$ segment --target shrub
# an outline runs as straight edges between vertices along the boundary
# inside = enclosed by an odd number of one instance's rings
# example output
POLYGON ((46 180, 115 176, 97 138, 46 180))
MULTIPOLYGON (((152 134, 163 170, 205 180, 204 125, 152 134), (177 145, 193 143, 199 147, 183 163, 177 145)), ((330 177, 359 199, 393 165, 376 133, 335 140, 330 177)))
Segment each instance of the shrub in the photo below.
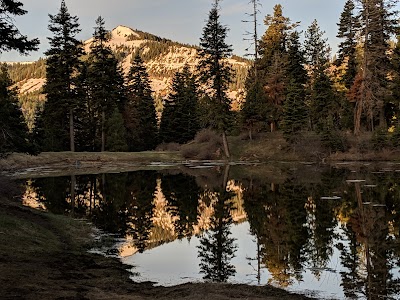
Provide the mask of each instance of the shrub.
POLYGON ((323 146, 330 151, 335 152, 339 152, 337 151, 343 152, 347 150, 348 146, 345 139, 340 135, 340 133, 334 130, 328 130, 330 131, 325 131, 322 133, 321 140, 323 146))
POLYGON ((386 129, 381 128, 373 132, 373 134, 371 140, 372 148, 375 150, 383 150, 381 149, 386 148, 389 146, 389 142, 388 133, 386 129))
POLYGON ((161 144, 157 146, 156 150, 159 151, 179 151, 181 149, 181 145, 177 143, 161 143, 161 144))
POLYGON ((208 129, 204 129, 197 133, 194 140, 197 143, 205 143, 209 142, 216 143, 221 143, 221 138, 216 132, 211 129, 207 128, 208 129))
POLYGON ((397 125, 395 129, 390 138, 392 146, 395 148, 399 148, 400 146, 400 126, 397 125))
POLYGON ((217 159, 221 158, 222 154, 222 141, 221 136, 214 131, 210 129, 204 129, 197 134, 194 140, 186 144, 181 146, 181 152, 184 157, 187 158, 203 160, 208 160, 217 159))

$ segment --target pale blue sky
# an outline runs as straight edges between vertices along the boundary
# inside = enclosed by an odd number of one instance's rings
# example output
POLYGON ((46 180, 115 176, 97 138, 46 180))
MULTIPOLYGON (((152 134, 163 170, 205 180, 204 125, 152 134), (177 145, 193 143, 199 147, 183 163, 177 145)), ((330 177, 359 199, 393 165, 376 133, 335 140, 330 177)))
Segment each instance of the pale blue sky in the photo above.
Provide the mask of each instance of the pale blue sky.
MULTIPOLYGON (((95 20, 99 15, 103 16, 106 22, 106 27, 110 30, 119 25, 124 25, 176 41, 191 44, 198 44, 206 20, 213 1, 209 0, 65 0, 71 14, 78 16, 82 31, 78 38, 84 40, 90 38, 93 32, 95 20)), ((282 4, 284 9, 284 15, 288 17, 293 21, 301 21, 301 29, 305 30, 311 23, 313 19, 317 19, 321 29, 325 31, 333 50, 337 49, 338 40, 336 39, 337 25, 345 0, 261 0, 262 5, 261 9, 259 31, 260 35, 266 30, 263 21, 266 14, 272 13, 273 6, 278 3, 282 4)), ((15 20, 18 27, 23 34, 31 38, 38 37, 41 41, 40 50, 27 57, 21 56, 14 52, 0 54, 0 61, 26 61, 38 59, 48 47, 47 38, 50 34, 47 28, 49 20, 48 14, 56 14, 59 9, 61 0, 21 0, 28 14, 15 20)), ((251 12, 251 7, 248 0, 222 0, 221 5, 222 23, 230 29, 227 42, 233 45, 234 53, 240 55, 245 54, 245 50, 248 46, 248 42, 243 41, 244 33, 252 28, 250 24, 241 22, 246 18, 245 13, 251 12)))

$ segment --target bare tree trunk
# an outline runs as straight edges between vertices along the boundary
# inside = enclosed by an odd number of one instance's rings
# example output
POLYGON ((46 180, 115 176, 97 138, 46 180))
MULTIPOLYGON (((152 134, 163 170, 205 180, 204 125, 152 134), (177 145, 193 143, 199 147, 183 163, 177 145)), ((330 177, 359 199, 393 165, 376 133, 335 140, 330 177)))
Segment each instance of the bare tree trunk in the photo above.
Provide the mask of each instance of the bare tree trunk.
POLYGON ((95 175, 94 177, 93 184, 94 182, 93 191, 93 209, 97 208, 96 207, 96 202, 97 186, 97 180, 95 175))
POLYGON ((70 150, 71 152, 75 152, 74 133, 74 117, 73 110, 71 107, 69 115, 69 122, 70 140, 70 150))
POLYGON ((90 183, 89 196, 89 212, 91 216, 92 211, 92 207, 93 191, 93 183, 92 179, 90 179, 90 183))
POLYGON ((257 276, 256 276, 258 284, 259 286, 261 283, 261 265, 262 255, 261 251, 260 242, 259 238, 257 236, 257 276))
POLYGON ((358 102, 357 100, 356 103, 354 110, 354 135, 359 135, 361 128, 361 121, 362 107, 361 98, 358 102))
POLYGON ((71 199, 71 215, 74 215, 75 203, 75 191, 76 181, 76 177, 75 175, 71 175, 70 195, 71 199))
POLYGON ((272 121, 270 124, 270 132, 275 132, 276 130, 276 125, 275 121, 272 121))
POLYGON ((230 154, 228 142, 225 130, 222 133, 222 138, 223 144, 225 155, 227 159, 230 159, 230 154))
POLYGON ((101 152, 104 152, 105 150, 105 112, 103 109, 102 114, 102 119, 101 124, 102 122, 101 128, 102 132, 101 133, 101 152))

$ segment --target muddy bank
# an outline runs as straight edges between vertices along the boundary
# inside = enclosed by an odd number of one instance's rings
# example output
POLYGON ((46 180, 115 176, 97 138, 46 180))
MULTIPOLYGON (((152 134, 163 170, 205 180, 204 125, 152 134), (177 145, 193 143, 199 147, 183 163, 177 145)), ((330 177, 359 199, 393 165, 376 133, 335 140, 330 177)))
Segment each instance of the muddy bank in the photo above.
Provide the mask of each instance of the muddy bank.
POLYGON ((187 284, 167 288, 161 287, 155 287, 150 283, 135 283, 130 280, 127 268, 119 260, 88 253, 87 250, 91 247, 93 228, 85 220, 76 220, 71 217, 58 216, 21 206, 17 196, 19 188, 7 179, 0 178, 0 291, 1 299, 203 299, 310 299, 304 296, 292 294, 269 286, 258 287, 243 285, 213 284, 209 283, 187 284))
POLYGON ((25 174, 38 174, 50 176, 55 176, 66 173, 77 174, 90 174, 108 172, 115 172, 139 170, 144 167, 147 169, 152 166, 157 167, 161 165, 170 165, 184 160, 178 152, 158 152, 154 151, 152 152, 80 152, 43 152, 36 156, 18 153, 13 153, 4 159, 0 159, 0 173, 6 175, 18 173, 25 174))

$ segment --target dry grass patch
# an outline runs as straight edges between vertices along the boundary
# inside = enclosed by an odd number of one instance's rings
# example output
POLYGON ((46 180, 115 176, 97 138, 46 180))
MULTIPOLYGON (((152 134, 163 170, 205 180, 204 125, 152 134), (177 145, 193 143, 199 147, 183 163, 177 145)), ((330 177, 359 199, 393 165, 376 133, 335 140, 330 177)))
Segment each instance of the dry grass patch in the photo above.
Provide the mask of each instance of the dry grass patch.
POLYGON ((73 168, 77 167, 81 168, 96 167, 101 167, 106 165, 117 166, 120 164, 132 164, 141 165, 148 164, 152 162, 161 162, 182 161, 182 157, 178 151, 148 151, 146 152, 43 152, 36 156, 17 153, 12 154, 5 159, 0 159, 0 170, 10 171, 15 170, 20 170, 30 168, 42 167, 44 166, 54 168, 73 168))
POLYGON ((187 159, 210 160, 223 159, 223 148, 221 135, 214 131, 210 129, 204 129, 196 135, 194 140, 186 144, 181 146, 181 153, 183 157, 187 159))

